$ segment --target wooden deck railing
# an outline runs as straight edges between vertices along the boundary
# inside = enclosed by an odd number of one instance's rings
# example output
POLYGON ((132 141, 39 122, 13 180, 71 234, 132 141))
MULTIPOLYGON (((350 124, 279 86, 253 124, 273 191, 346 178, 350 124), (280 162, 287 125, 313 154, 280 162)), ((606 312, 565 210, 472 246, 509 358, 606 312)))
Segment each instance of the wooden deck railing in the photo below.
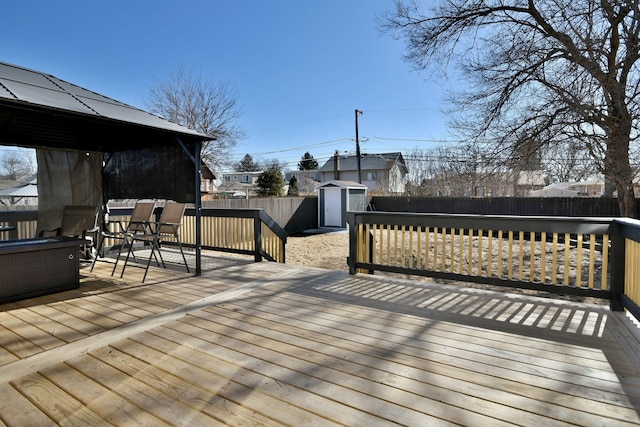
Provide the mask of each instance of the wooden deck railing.
POLYGON ((611 259, 616 262, 612 269, 613 281, 617 282, 622 290, 620 296, 621 306, 628 310, 640 321, 640 221, 626 218, 618 218, 614 220, 615 227, 614 230, 614 251, 616 251, 616 257, 611 259))
POLYGON ((633 311, 640 300, 640 222, 632 220, 597 218, 500 216, 364 212, 350 212, 349 216, 350 252, 348 261, 350 273, 383 271, 462 281, 539 290, 563 294, 587 296, 610 299, 614 308, 628 307, 633 311))
MULTIPOLYGON (((253 255, 256 261, 260 261, 264 258, 270 261, 284 263, 286 259, 285 252, 287 233, 261 209, 206 209, 202 209, 201 248, 205 249, 249 255, 253 255)), ((185 247, 195 247, 195 209, 187 209, 182 222, 180 234, 182 243, 185 247)), ((132 208, 111 208, 110 213, 111 220, 120 220, 126 224, 132 208)), ((162 208, 156 208, 156 215, 158 219, 162 208)), ((170 244, 170 239, 166 242, 170 244)))
MULTIPOLYGON (((202 217, 201 248, 206 249, 249 255, 253 255, 256 261, 264 259, 281 263, 285 262, 287 233, 261 209, 202 209, 202 217)), ((7 211, 0 213, 0 226, 8 226, 16 228, 10 231, 0 232, 0 239, 20 239, 36 237, 37 219, 37 211, 7 211)), ((194 209, 187 209, 181 227, 181 237, 184 247, 195 247, 195 214, 194 209)), ((110 222, 109 226, 112 231, 117 231, 116 221, 121 221, 126 225, 133 208, 111 208, 110 213, 110 222)), ((114 242, 106 240, 104 245, 109 246, 120 242, 114 242)), ((157 208, 156 215, 158 219, 162 208, 157 208)))
POLYGON ((36 237, 37 221, 38 212, 35 210, 27 210, 23 211, 0 211, 0 227, 11 227, 12 230, 0 232, 0 240, 11 240, 36 237))

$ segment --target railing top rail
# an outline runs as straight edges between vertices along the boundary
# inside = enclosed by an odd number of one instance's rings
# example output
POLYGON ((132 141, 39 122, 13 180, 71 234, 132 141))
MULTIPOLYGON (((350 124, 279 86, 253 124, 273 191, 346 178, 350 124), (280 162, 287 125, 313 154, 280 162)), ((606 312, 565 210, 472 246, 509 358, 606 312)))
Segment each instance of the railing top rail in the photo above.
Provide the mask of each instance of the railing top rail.
POLYGON ((287 242, 288 233, 281 227, 265 212, 261 209, 260 216, 260 220, 265 224, 285 243, 287 242))
MULTIPOLYGON (((260 208, 202 208, 202 216, 209 216, 234 217, 241 218, 255 218, 259 217, 264 209, 260 208)), ((133 207, 113 207, 109 209, 112 215, 117 215, 122 214, 126 215, 131 213, 133 207)), ((193 216, 196 209, 188 207, 185 211, 185 215, 189 216, 193 216)), ((156 210, 163 209, 159 205, 156 210)))
POLYGON ((517 231, 598 234, 610 233, 614 221, 614 217, 576 217, 542 216, 491 215, 463 214, 419 213, 389 212, 365 212, 348 212, 353 224, 364 223, 370 223, 390 225, 448 227, 482 229, 497 229, 517 231))
POLYGON ((621 225, 620 230, 622 237, 630 239, 637 242, 640 242, 640 220, 629 218, 618 218, 614 219, 615 223, 621 225))

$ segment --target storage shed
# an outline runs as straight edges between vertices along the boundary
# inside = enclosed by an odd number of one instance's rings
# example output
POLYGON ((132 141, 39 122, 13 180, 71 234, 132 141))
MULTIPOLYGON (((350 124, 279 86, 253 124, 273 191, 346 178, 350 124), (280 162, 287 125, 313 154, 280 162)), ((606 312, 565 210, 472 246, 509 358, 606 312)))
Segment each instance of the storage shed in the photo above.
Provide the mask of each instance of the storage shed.
POLYGON ((349 211, 362 211, 366 210, 367 200, 367 186, 362 184, 350 181, 331 180, 317 185, 315 188, 318 193, 318 223, 319 227, 333 227, 346 228, 347 224, 347 217, 346 213, 349 211))

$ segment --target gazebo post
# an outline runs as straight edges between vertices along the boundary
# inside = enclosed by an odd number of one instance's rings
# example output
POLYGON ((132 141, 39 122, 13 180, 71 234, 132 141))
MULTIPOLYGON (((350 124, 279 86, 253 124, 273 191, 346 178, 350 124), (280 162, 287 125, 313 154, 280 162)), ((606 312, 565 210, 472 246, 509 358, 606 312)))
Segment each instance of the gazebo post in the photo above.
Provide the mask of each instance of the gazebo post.
POLYGON ((200 185, 201 183, 201 141, 196 139, 195 146, 195 197, 195 231, 196 271, 195 276, 201 276, 201 216, 202 212, 201 189, 200 185))
POLYGON ((201 152, 202 140, 195 140, 194 153, 191 153, 181 139, 176 135, 176 140, 185 152, 194 163, 195 177, 195 228, 195 241, 196 263, 195 275, 197 276, 201 275, 201 220, 202 208, 200 182, 201 182, 201 152))

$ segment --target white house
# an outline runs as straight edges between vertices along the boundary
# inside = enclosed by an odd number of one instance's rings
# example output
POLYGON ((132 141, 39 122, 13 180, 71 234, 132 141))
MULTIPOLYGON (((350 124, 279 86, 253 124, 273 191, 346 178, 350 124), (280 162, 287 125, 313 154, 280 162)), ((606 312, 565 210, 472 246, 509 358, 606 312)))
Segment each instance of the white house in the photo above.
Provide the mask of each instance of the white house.
MULTIPOLYGON (((408 169, 401 152, 392 153, 368 154, 361 154, 360 163, 362 182, 368 189, 368 193, 379 194, 396 194, 405 192, 408 169)), ((336 152, 319 170, 322 175, 322 183, 332 180, 358 182, 358 170, 357 157, 353 155, 340 155, 336 152)))
POLYGON ((218 189, 218 193, 225 194, 229 196, 238 196, 247 197, 256 193, 257 189, 257 185, 256 185, 258 177, 264 172, 260 171, 257 171, 255 172, 232 172, 223 174, 222 181, 218 189))

